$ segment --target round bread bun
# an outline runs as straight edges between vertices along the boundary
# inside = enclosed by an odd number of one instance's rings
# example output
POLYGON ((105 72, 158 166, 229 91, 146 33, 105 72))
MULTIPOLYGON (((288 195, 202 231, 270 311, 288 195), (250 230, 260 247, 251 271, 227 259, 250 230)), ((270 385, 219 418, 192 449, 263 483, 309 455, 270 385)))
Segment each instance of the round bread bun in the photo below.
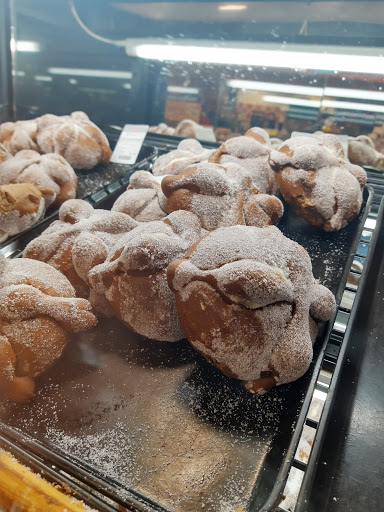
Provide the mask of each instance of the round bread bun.
POLYGON ((167 272, 168 282, 175 295, 177 312, 182 330, 194 348, 226 375, 241 380, 248 391, 261 394, 272 387, 298 379, 306 372, 312 360, 312 347, 317 331, 317 321, 330 319, 335 310, 335 301, 331 292, 315 282, 309 256, 303 247, 287 238, 274 226, 263 228, 244 226, 233 226, 218 229, 198 240, 182 258, 171 263, 167 272))
POLYGON ((96 325, 97 321, 87 300, 75 298, 75 291, 67 279, 53 267, 41 262, 21 258, 9 259, 0 258, 0 393, 10 401, 23 402, 33 397, 35 385, 34 379, 51 367, 60 356, 69 339, 69 334, 90 329, 96 325))

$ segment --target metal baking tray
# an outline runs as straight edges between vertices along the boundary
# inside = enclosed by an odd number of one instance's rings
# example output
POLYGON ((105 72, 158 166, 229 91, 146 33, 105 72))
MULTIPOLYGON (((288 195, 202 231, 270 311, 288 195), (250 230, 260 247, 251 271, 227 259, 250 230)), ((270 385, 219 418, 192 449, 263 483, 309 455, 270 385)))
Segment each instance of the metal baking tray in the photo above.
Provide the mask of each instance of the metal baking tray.
MULTIPOLYGON (((0 429, 6 437, 11 437, 27 450, 40 456, 106 496, 113 499, 128 510, 190 512, 201 510, 219 512, 274 510, 279 505, 290 468, 298 464, 295 455, 302 428, 307 421, 307 414, 325 351, 333 335, 334 320, 341 322, 340 315, 345 312, 342 305, 335 316, 321 331, 315 347, 314 361, 306 374, 296 382, 276 388, 260 397, 247 393, 237 381, 227 378, 210 365, 184 341, 176 343, 165 343, 146 339, 131 332, 115 319, 104 320, 91 332, 77 335, 52 369, 38 379, 36 397, 29 403, 22 406, 4 402, 0 404, 0 429)), ((303 245, 311 256, 314 276, 335 293, 338 306, 342 303, 347 280, 352 288, 360 276, 359 271, 350 273, 352 263, 363 266, 364 230, 373 195, 372 189, 365 188, 362 210, 357 218, 340 232, 326 233, 310 226, 287 208, 279 227, 285 235, 303 245)), ((97 203, 101 207, 111 207, 111 196, 106 196, 97 203)))
POLYGON ((383 402, 384 388, 382 361, 384 342, 382 335, 384 310, 383 294, 384 290, 384 226, 383 222, 384 200, 383 198, 377 217, 377 245, 369 263, 365 266, 367 274, 364 287, 360 288, 361 298, 360 305, 350 321, 350 327, 344 336, 343 345, 347 342, 343 355, 345 363, 335 370, 332 385, 333 402, 329 408, 328 426, 323 446, 316 448, 318 452, 310 463, 309 471, 303 487, 298 507, 305 511, 328 510, 334 512, 373 510, 383 510, 384 489, 382 484, 384 472, 383 402))
MULTIPOLYGON (((142 169, 145 170, 149 168, 151 162, 158 156, 158 149, 148 142, 144 142, 137 159, 137 163, 133 165, 123 164, 109 163, 105 165, 99 165, 92 169, 85 171, 76 171, 78 183, 76 198, 88 200, 96 207, 101 199, 105 197, 105 195, 114 193, 118 190, 122 193, 121 187, 127 186, 131 174, 136 170, 142 169)), ((0 244, 0 253, 9 257, 9 248, 13 247, 12 251, 19 251, 23 250, 27 243, 47 228, 58 216, 58 209, 50 207, 47 211, 44 218, 23 232, 8 238, 7 240, 0 244)))

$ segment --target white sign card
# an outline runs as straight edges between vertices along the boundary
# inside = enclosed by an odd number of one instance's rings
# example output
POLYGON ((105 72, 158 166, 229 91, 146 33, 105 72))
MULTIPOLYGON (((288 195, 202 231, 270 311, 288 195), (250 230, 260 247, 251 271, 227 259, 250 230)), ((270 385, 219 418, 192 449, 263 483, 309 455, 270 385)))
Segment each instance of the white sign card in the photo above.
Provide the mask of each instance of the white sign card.
POLYGON ((110 161, 114 163, 125 164, 134 164, 136 161, 149 127, 149 125, 142 125, 126 124, 122 131, 112 154, 110 161))

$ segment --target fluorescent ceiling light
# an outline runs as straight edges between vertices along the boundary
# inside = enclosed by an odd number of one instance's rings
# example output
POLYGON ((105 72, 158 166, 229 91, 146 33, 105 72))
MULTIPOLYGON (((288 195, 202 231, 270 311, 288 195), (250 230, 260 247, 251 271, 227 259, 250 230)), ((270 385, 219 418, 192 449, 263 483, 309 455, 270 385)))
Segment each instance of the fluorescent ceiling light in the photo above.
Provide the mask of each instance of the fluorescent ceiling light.
POLYGON ((52 77, 43 75, 38 75, 34 76, 34 78, 36 81, 51 82, 53 81, 52 77))
POLYGON ((122 86, 123 88, 128 90, 132 89, 132 84, 130 83, 123 83, 122 86))
POLYGON ((253 81, 241 80, 228 80, 226 84, 230 87, 253 90, 276 92, 314 96, 322 96, 323 92, 323 87, 315 87, 294 85, 288 84, 274 83, 253 81))
POLYGON ((74 68, 51 67, 47 69, 49 73, 59 75, 85 76, 90 77, 103 77, 119 79, 132 79, 132 72, 113 71, 105 70, 74 68))
POLYGON ((324 90, 324 96, 328 96, 348 98, 352 98, 369 100, 380 101, 384 101, 384 92, 369 91, 356 89, 345 89, 341 88, 325 87, 324 90))
POLYGON ((283 68, 320 70, 346 72, 352 72, 362 74, 384 74, 384 57, 380 56, 342 54, 288 51, 234 48, 212 47, 163 44, 137 44, 135 48, 135 53, 138 57, 163 61, 178 61, 204 63, 213 63, 227 65, 241 65, 274 68, 283 68))
POLYGON ((358 89, 339 88, 329 87, 324 87, 324 89, 320 87, 303 86, 288 84, 274 83, 245 80, 237 80, 228 80, 227 83, 228 87, 252 90, 266 91, 284 93, 305 95, 312 96, 325 96, 360 99, 376 101, 384 101, 384 92, 376 91, 370 91, 358 89))
POLYGON ((384 106, 378 105, 360 103, 348 102, 328 100, 322 100, 322 106, 324 107, 341 109, 354 110, 364 111, 371 112, 384 112, 384 106))
POLYGON ((182 94, 190 94, 195 95, 199 94, 199 90, 200 89, 191 87, 175 86, 168 86, 167 89, 167 91, 171 93, 182 94))
POLYGON ((247 9, 248 7, 247 5, 241 4, 224 4, 226 5, 221 5, 217 8, 221 11, 242 11, 247 9))
POLYGON ((264 102, 283 104, 301 106, 313 108, 320 108, 322 104, 320 100, 314 100, 302 99, 294 97, 289 97, 277 96, 267 95, 262 97, 264 102))
POLYGON ((12 38, 10 42, 10 46, 12 51, 25 52, 39 52, 40 50, 40 44, 34 41, 24 41, 22 40, 16 41, 12 38))

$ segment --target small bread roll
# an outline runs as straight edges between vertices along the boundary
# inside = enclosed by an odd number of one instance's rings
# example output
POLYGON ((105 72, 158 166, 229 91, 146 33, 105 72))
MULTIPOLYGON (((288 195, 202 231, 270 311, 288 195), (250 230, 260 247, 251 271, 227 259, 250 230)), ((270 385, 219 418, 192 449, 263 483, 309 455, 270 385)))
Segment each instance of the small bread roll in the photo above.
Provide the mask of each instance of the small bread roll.
POLYGON ((20 151, 27 150, 39 151, 39 147, 37 143, 37 119, 12 122, 7 122, 0 125, 0 141, 11 154, 14 155, 20 151))
POLYGON ((195 139, 187 139, 180 142, 177 149, 159 157, 155 162, 153 166, 153 174, 156 176, 173 175, 177 174, 189 166, 196 163, 207 161, 214 151, 206 149, 195 139))
POLYGON ((254 184, 249 172, 239 164, 230 162, 220 165, 207 162, 203 162, 184 169, 176 176, 165 176, 161 184, 163 192, 167 199, 166 209, 169 213, 179 210, 187 210, 197 215, 203 228, 211 231, 220 227, 239 224, 244 225, 252 225, 262 227, 277 223, 283 215, 283 206, 280 200, 276 197, 261 193, 254 184))
POLYGON ((25 259, 8 259, 0 258, 0 393, 13 402, 23 402, 33 397, 35 384, 33 379, 50 368, 60 356, 69 338, 69 333, 88 330, 96 325, 97 321, 87 300, 75 298, 75 291, 67 279, 59 272, 51 266, 41 262, 25 259))
POLYGON ((301 136, 292 138, 284 142, 277 151, 272 151, 270 158, 271 165, 276 175, 276 179, 283 197, 298 215, 311 224, 327 231, 336 231, 341 229, 357 216, 360 210, 362 202, 362 190, 366 181, 366 173, 361 167, 351 164, 346 158, 341 144, 335 136, 329 134, 316 137, 301 136))
POLYGON ((88 275, 88 280, 92 288, 98 293, 107 297, 115 314, 132 330, 151 339, 174 342, 184 337, 177 318, 174 296, 167 284, 166 271, 170 262, 183 256, 192 244, 201 237, 202 232, 200 224, 196 216, 186 211, 176 211, 160 221, 141 223, 134 229, 124 235, 109 253, 105 262, 92 268, 88 275))
POLYGON ((268 194, 277 194, 277 187, 274 175, 269 163, 269 157, 271 150, 269 134, 260 128, 255 127, 248 130, 244 136, 233 137, 225 141, 209 158, 209 162, 224 165, 228 163, 235 163, 246 168, 252 178, 254 184, 261 193, 268 194))
POLYGON ((43 193, 47 191, 31 184, 21 183, 19 184, 4 185, 0 186, 0 242, 4 241, 10 236, 15 235, 24 231, 37 222, 44 216, 45 210, 45 203, 43 193))
POLYGON ((77 177, 73 169, 63 157, 54 153, 43 155, 31 150, 22 150, 13 157, 0 164, 0 185, 16 183, 30 183, 45 189, 44 197, 46 208, 52 204, 59 206, 66 200, 75 198, 77 186, 77 177))
POLYGON ((129 215, 137 221, 144 222, 155 220, 160 220, 166 216, 167 212, 166 208, 167 200, 162 191, 161 184, 163 176, 155 176, 151 173, 147 171, 138 171, 133 173, 130 179, 130 183, 127 189, 115 202, 111 210, 121 212, 129 215))
POLYGON ((88 117, 84 112, 74 112, 68 116, 56 116, 51 114, 47 114, 38 119, 37 123, 38 127, 37 142, 42 153, 57 153, 65 158, 70 165, 75 169, 90 169, 99 164, 104 164, 108 163, 112 152, 111 151, 108 140, 105 135, 88 117))

